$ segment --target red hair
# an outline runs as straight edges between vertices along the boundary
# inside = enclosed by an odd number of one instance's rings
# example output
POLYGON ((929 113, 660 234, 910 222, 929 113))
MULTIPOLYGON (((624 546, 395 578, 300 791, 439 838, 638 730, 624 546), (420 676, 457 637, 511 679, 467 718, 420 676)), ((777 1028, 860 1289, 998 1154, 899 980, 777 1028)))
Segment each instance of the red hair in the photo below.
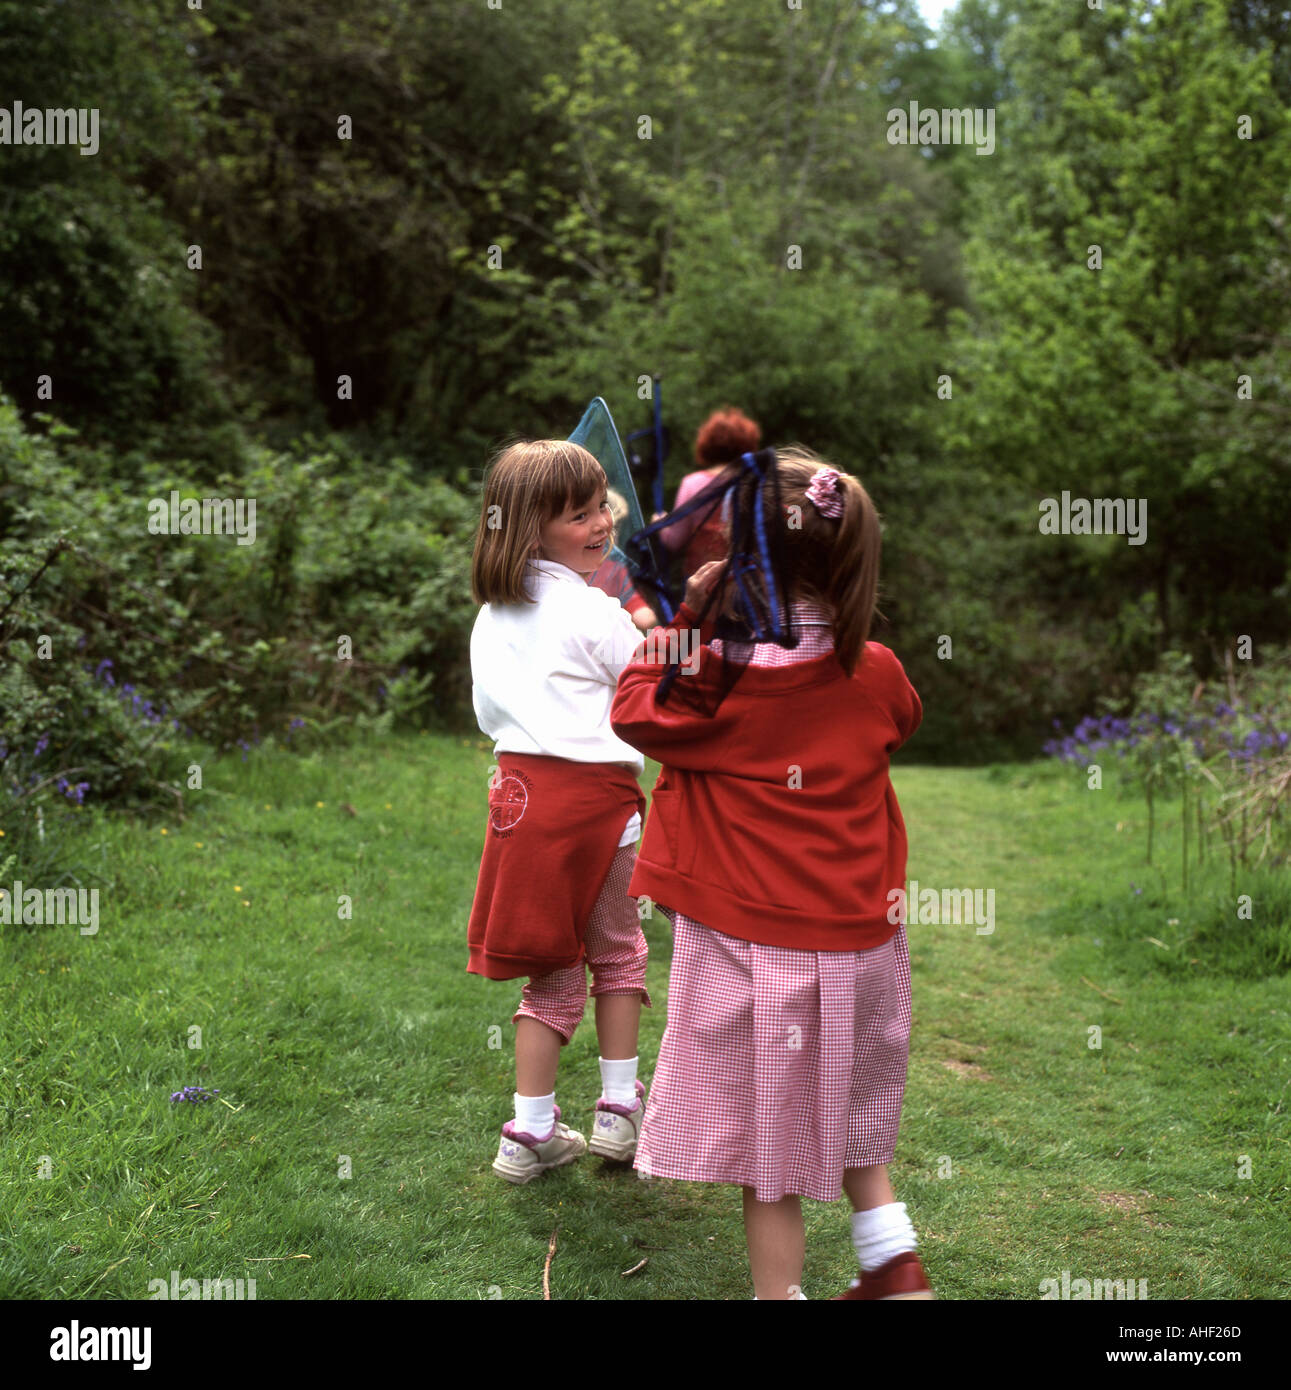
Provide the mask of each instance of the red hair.
POLYGON ((695 444, 695 459, 702 466, 729 463, 758 448, 761 440, 761 429, 757 423, 735 408, 727 408, 711 414, 698 431, 695 444))

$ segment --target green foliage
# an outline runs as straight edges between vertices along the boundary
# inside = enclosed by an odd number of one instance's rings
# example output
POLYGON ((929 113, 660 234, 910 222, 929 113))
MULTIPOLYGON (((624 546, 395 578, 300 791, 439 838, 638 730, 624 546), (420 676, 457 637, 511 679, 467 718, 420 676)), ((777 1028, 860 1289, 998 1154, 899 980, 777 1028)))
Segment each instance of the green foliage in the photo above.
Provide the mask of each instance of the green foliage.
POLYGON ((466 650, 473 614, 468 560, 476 517, 473 501, 440 479, 418 479, 404 460, 375 469, 362 459, 305 444, 289 456, 254 450, 246 470, 216 479, 216 495, 257 501, 255 542, 241 546, 233 536, 151 534, 148 501, 203 494, 185 481, 183 465, 149 463, 132 485, 86 481, 105 476, 96 452, 62 429, 57 445, 25 434, 11 405, 0 400, 0 495, 6 500, 0 539, 0 723, 7 744, 0 828, 30 840, 35 807, 66 801, 86 781, 90 800, 147 800, 182 806, 186 768, 206 751, 249 749, 266 737, 296 747, 336 733, 337 724, 386 729, 458 715, 470 689, 466 650))
POLYGON ((202 99, 202 80, 185 46, 193 31, 182 6, 151 0, 93 6, 0 0, 0 91, 26 108, 85 108, 98 112, 98 153, 85 157, 74 144, 5 146, 5 205, 0 230, 0 382, 27 416, 49 409, 90 437, 126 447, 170 434, 198 454, 215 442, 209 434, 229 425, 228 406, 213 368, 218 352, 217 334, 193 311, 194 274, 185 267, 186 236, 163 215, 155 184, 200 148, 194 114, 202 99), (50 395, 38 395, 38 377, 50 377, 50 395))
MULTIPOLYGON (((1178 646, 1207 678, 1236 634, 1291 642, 1291 484, 1283 439, 1291 412, 1287 22, 1277 7, 1242 0, 1124 1, 1093 10, 1061 0, 960 0, 933 45, 911 0, 869 6, 824 0, 798 10, 714 0, 571 0, 556 7, 375 0, 357 24, 344 0, 240 0, 195 11, 159 0, 89 6, 0 0, 0 87, 30 105, 98 104, 101 154, 30 145, 8 149, 0 250, 0 383, 73 471, 39 508, 11 487, 0 490, 0 538, 33 543, 76 528, 49 581, 83 606, 108 596, 129 624, 214 625, 185 675, 216 742, 288 714, 322 731, 345 710, 365 719, 468 716, 463 581, 470 489, 493 446, 509 435, 565 435, 592 394, 604 394, 625 432, 646 422, 638 381, 661 371, 673 443, 668 489, 687 471, 693 433, 711 408, 730 401, 757 416, 770 443, 802 441, 863 479, 885 518, 882 639, 896 647, 926 701, 920 756, 976 758, 1034 745, 1053 716, 1076 718, 1178 646), (234 554, 190 547, 163 563, 119 534, 125 512, 174 486, 258 496, 266 543, 234 554), (1060 493, 1148 499, 1149 544, 1037 535, 1036 505, 1060 493), (887 112, 909 103, 995 111, 997 151, 889 144, 887 112), (367 597, 365 654, 399 685, 356 662, 349 681, 328 665, 348 584, 367 597), (382 493, 416 491, 422 531, 382 493)), ((175 692, 174 673, 143 658, 135 665, 175 692)), ((8 433, 13 470, 32 445, 8 433)))
POLYGON ((1270 86, 1267 54, 1252 56, 1232 37, 1227 8, 1217 0, 1164 7, 1135 2, 1088 13, 1046 0, 1015 26, 1004 46, 1015 92, 1000 108, 1001 155, 978 180, 966 261, 977 304, 956 331, 965 407, 947 418, 946 445, 958 459, 992 458, 993 472, 1018 478, 1039 499, 1069 488, 1075 495, 1147 498, 1150 543, 1140 548, 1062 544, 1069 574, 1087 595, 1119 607, 1146 591, 1156 593, 1157 648, 1186 644, 1201 675, 1208 674, 1233 633, 1248 632, 1266 641, 1287 641, 1288 546, 1291 518, 1285 454, 1269 430, 1285 422, 1288 390, 1283 326, 1291 309, 1285 222, 1291 162, 1287 109, 1270 86), (1256 383, 1251 401, 1239 399, 1240 374, 1256 383), (1252 119, 1253 139, 1238 138, 1241 116, 1252 119))

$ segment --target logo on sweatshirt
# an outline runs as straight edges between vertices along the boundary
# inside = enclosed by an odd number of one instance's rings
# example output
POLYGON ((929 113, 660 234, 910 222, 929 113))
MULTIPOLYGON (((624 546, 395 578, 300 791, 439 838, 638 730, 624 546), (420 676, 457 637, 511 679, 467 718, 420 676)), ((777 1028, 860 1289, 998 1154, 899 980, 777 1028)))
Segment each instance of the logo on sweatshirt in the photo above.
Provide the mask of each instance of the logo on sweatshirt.
POLYGON ((532 785, 530 781, 523 773, 513 771, 498 776, 491 782, 489 796, 489 820, 492 831, 502 836, 508 836, 525 814, 532 785))

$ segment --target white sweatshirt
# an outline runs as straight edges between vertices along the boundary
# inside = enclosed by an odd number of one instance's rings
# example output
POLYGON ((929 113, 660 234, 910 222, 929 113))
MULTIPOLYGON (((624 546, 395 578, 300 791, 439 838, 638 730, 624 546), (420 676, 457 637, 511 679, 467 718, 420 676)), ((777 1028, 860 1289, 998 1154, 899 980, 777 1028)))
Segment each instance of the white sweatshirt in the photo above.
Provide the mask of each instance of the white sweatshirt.
MULTIPOLYGON (((539 559, 529 562, 526 584, 535 604, 483 604, 474 625, 470 644, 473 704, 480 730, 495 740, 494 757, 505 752, 561 757, 572 761, 618 763, 628 766, 638 778, 645 769, 642 755, 612 733, 609 717, 618 677, 644 638, 617 600, 587 584, 582 576, 557 562, 539 559)), ((625 827, 619 846, 635 843, 640 834, 640 816, 635 813, 625 827)))

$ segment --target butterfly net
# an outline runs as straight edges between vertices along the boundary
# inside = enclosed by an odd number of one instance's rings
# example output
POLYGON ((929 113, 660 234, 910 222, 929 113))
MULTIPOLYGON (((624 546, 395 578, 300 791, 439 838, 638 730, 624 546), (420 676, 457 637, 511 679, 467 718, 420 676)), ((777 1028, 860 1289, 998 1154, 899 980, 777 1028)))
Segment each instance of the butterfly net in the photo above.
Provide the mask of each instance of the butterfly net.
MULTIPOLYGON (((606 557, 591 582, 626 603, 636 593, 652 604, 655 597, 654 589, 637 585, 634 564, 622 547, 624 538, 644 531, 645 525, 634 479, 608 407, 602 398, 597 397, 590 403, 569 440, 590 452, 600 463, 607 477, 615 519, 614 537, 606 557)), ((645 548, 646 566, 651 573, 666 566, 666 552, 657 538, 651 537, 645 548)), ((672 617, 670 610, 663 617, 672 617)))
POLYGON ((680 641, 658 644, 656 651, 664 670, 655 699, 661 704, 671 701, 711 719, 743 674, 755 644, 769 642, 792 649, 800 639, 790 611, 784 547, 784 515, 775 450, 767 448, 732 462, 697 495, 655 523, 645 525, 632 474, 605 400, 597 396, 588 407, 570 439, 596 456, 606 474, 609 487, 626 505, 626 513, 616 521, 615 539, 604 563, 590 581, 603 588, 622 579, 622 595, 640 594, 668 624, 674 618, 684 596, 670 577, 670 551, 659 541, 660 533, 690 517, 700 525, 717 516, 725 523, 724 567, 701 601, 687 651, 680 641), (710 623, 722 645, 721 658, 696 663, 691 656, 699 630, 710 623))

